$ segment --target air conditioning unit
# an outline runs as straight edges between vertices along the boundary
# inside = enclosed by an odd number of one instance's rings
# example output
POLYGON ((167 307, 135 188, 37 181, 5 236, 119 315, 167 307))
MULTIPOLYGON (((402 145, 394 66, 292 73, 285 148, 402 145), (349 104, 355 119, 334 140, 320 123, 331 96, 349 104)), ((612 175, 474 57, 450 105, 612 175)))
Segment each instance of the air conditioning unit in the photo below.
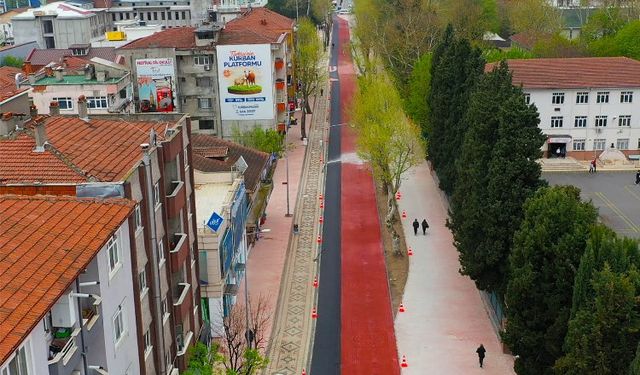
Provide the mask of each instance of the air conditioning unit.
POLYGON ((204 68, 205 71, 209 71, 211 70, 211 66, 209 65, 205 65, 204 68))

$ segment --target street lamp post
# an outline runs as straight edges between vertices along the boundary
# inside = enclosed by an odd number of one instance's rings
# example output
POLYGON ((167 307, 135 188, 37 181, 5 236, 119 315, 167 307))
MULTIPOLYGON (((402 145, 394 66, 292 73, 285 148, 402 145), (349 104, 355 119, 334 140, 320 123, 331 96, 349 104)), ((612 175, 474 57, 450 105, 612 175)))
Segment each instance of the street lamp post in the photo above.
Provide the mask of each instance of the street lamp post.
POLYGON ((270 229, 266 229, 262 230, 257 229, 248 233, 245 229, 245 239, 243 249, 245 265, 244 278, 245 309, 245 319, 246 329, 245 336, 247 343, 247 347, 251 349, 255 334, 251 328, 250 324, 249 303, 248 271, 248 255, 249 235, 254 235, 254 234, 270 232, 270 229))
POLYGON ((287 139, 290 126, 290 119, 291 113, 290 108, 286 113, 286 130, 284 139, 285 157, 286 179, 286 201, 287 211, 285 215, 287 217, 291 217, 290 208, 289 185, 289 173, 288 154, 287 139))

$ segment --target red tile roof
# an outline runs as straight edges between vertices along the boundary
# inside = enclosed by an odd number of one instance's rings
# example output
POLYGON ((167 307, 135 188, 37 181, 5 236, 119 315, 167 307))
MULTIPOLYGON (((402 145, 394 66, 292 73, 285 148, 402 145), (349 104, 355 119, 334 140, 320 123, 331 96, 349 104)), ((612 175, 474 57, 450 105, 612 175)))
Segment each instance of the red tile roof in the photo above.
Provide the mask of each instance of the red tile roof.
MULTIPOLYGON (((628 87, 640 87, 640 62, 626 57, 598 57, 596 58, 552 58, 517 60, 508 60, 507 62, 513 74, 513 83, 528 88, 605 88, 628 87)), ((485 65, 485 71, 490 71, 497 62, 485 65)))
POLYGON ((196 47, 195 36, 195 27, 179 27, 177 28, 172 28, 161 31, 140 39, 135 40, 120 47, 119 49, 157 48, 166 48, 187 49, 196 47))
POLYGON ((10 139, 0 140, 0 179, 0 184, 35 183, 39 182, 44 183, 59 183, 66 182, 75 183, 88 182, 87 178, 60 159, 49 150, 42 152, 33 152, 35 145, 35 139, 23 134, 14 139, 10 139))
POLYGON ((0 201, 0 363, 4 362, 36 326, 131 213, 135 203, 122 199, 99 200, 65 197, 49 197, 1 196, 0 201))
POLYGON ((245 185, 248 190, 255 191, 263 171, 267 165, 270 156, 266 153, 225 140, 211 136, 202 134, 193 134, 191 139, 193 152, 192 157, 193 167, 197 170, 204 172, 228 172, 241 155, 247 163, 248 167, 244 174, 245 185), (206 157, 208 153, 215 153, 224 147, 228 148, 227 156, 222 160, 210 157, 206 157))
POLYGON ((26 92, 28 88, 17 89, 15 79, 16 74, 22 73, 22 70, 18 68, 8 66, 0 67, 0 102, 4 101, 19 94, 26 92))
MULTIPOLYGON (((62 63, 64 57, 73 56, 72 49, 35 49, 25 58, 25 62, 30 62, 35 68, 45 66, 48 64, 53 62, 58 63, 62 63)), ((114 47, 90 47, 86 56, 75 56, 73 58, 86 60, 88 64, 91 58, 96 57, 102 58, 109 61, 116 62, 117 55, 114 47)))
POLYGON ((235 29, 233 28, 229 29, 225 28, 221 33, 217 44, 224 45, 256 44, 266 44, 275 43, 279 40, 281 33, 276 33, 266 30, 262 34, 248 29, 235 29))
POLYGON ((0 184, 41 182, 42 183, 76 183, 94 180, 104 182, 122 181, 142 159, 140 144, 149 142, 151 129, 155 129, 158 136, 158 141, 162 141, 165 128, 174 128, 175 122, 140 121, 127 121, 123 119, 107 119, 96 116, 86 122, 74 116, 54 116, 46 119, 45 124, 48 142, 47 150, 40 154, 31 152, 35 146, 32 136, 23 134, 13 139, 0 140, 0 184))
MULTIPOLYGON (((225 26, 222 36, 224 37, 225 33, 234 32, 249 31, 261 35, 273 43, 278 40, 282 33, 291 33, 295 24, 295 21, 263 7, 251 9, 238 18, 229 21, 225 26)), ((250 34, 239 34, 230 36, 238 38, 241 42, 250 37, 250 34)), ((220 44, 232 44, 225 40, 220 44)), ((252 44, 258 44, 255 42, 252 44)))

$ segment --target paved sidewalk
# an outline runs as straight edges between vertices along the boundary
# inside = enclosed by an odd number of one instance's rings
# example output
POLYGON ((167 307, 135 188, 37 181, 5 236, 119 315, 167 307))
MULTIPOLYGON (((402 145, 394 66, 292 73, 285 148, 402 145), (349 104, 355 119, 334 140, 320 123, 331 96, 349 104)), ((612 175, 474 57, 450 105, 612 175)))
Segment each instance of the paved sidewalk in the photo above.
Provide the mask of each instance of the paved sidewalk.
POLYGON ((403 302, 407 312, 396 314, 395 326, 399 355, 406 355, 409 367, 403 369, 403 374, 491 374, 502 375, 513 374, 514 357, 502 353, 501 344, 493 328, 478 291, 473 281, 459 274, 458 252, 453 245, 452 234, 445 225, 447 214, 446 201, 437 186, 426 162, 407 172, 400 189, 402 197, 399 203, 399 211, 406 210, 407 218, 402 221, 407 244, 413 249, 414 254, 410 259, 410 267, 403 302), (425 217, 430 225, 426 236, 413 234, 412 222, 416 217, 420 222, 425 217), (479 368, 476 349, 482 342, 487 350, 484 369, 479 368))

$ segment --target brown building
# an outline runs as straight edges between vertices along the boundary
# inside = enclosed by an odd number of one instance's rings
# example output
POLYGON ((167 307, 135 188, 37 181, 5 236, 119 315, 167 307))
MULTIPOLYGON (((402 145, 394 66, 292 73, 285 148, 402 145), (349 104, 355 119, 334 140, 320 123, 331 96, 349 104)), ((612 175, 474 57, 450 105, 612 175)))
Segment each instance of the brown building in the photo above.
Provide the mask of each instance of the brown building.
POLYGON ((195 226, 191 160, 190 117, 181 114, 141 115, 118 117, 104 115, 86 116, 86 99, 79 98, 80 115, 40 117, 24 125, 10 114, 5 114, 0 122, 0 194, 46 195, 69 195, 77 197, 126 198, 136 202, 133 220, 129 223, 136 323, 135 331, 138 343, 138 355, 142 374, 174 374, 185 368, 187 349, 199 339, 202 326, 199 295, 197 245, 195 234, 195 226))

